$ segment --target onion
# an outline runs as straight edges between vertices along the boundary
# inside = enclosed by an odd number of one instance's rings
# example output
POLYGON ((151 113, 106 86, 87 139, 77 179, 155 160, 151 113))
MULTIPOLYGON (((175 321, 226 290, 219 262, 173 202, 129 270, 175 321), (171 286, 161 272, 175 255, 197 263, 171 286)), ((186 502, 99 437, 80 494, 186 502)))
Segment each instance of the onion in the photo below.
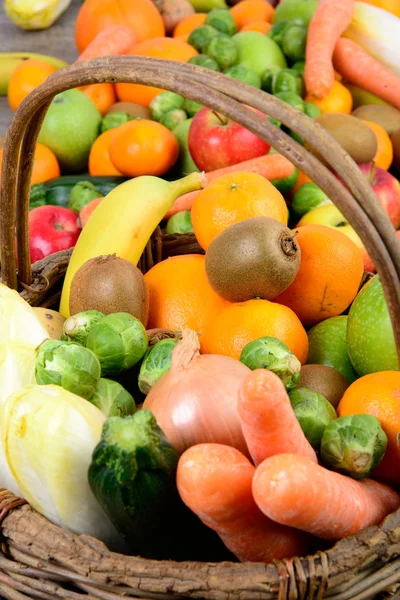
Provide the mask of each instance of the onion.
POLYGON ((173 350, 170 370, 162 376, 152 388, 142 406, 152 411, 170 443, 181 453, 193 445, 210 442, 228 445, 238 449, 247 456, 249 455, 242 431, 237 409, 238 390, 241 383, 250 371, 248 367, 233 358, 217 355, 200 355, 200 346, 197 334, 192 330, 184 330, 182 339, 173 350))

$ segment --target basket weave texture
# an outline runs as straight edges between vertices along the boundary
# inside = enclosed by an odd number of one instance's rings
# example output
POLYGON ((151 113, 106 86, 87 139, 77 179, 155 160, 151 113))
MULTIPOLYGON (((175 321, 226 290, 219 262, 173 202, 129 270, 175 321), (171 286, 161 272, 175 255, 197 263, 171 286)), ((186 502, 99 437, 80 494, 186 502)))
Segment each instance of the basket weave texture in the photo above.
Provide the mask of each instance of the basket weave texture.
MULTIPOLYGON (((274 97, 220 74, 195 66, 141 57, 126 56, 102 58, 75 64, 53 74, 20 105, 8 130, 3 153, 0 204, 1 268, 2 281, 35 306, 55 306, 72 251, 58 252, 32 265, 29 260, 28 223, 30 180, 34 152, 40 127, 53 97, 62 91, 91 83, 112 82, 140 83, 174 91, 218 111, 252 131, 269 143, 315 181, 331 199, 358 233, 379 273, 389 309, 399 356, 400 349, 400 241, 367 181, 351 158, 329 134, 308 117, 274 97), (306 143, 318 152, 320 160, 252 108, 276 119, 303 137, 306 143), (338 174, 345 186, 333 174, 330 168, 338 174)), ((37 513, 24 501, 0 488, 0 595, 11 600, 31 598, 78 600, 82 598, 110 600, 126 597, 148 599, 196 598, 206 600, 314 600, 325 598, 332 600, 368 600, 379 596, 400 599, 400 510, 388 517, 381 525, 364 530, 315 555, 266 564, 256 563, 210 563, 155 561, 112 553, 99 541, 84 535, 77 536, 56 526, 37 513)), ((171 255, 202 252, 193 235, 167 236, 157 227, 138 264, 144 272, 155 263, 171 255)))

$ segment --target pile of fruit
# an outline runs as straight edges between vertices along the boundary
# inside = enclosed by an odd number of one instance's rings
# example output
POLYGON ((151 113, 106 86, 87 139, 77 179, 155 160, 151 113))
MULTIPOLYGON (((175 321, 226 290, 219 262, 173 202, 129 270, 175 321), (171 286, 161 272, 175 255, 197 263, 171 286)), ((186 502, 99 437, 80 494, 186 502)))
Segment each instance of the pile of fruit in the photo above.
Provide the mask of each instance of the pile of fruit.
MULTIPOLYGON (((172 92, 130 83, 101 83, 56 95, 41 128, 31 183, 29 226, 31 261, 36 262, 59 250, 73 248, 58 311, 30 307, 19 294, 0 284, 0 484, 27 499, 36 510, 67 530, 96 536, 116 550, 158 559, 268 561, 310 553, 377 523, 400 506, 400 371, 393 331, 380 279, 357 233, 321 189, 267 143, 226 116, 172 92), (143 275, 136 265, 157 226, 170 235, 190 234, 198 245, 198 254, 183 254, 160 261, 143 275)), ((275 9, 265 0, 242 0, 230 8, 202 3, 203 12, 188 11, 164 37, 168 13, 147 0, 85 0, 76 23, 76 43, 82 59, 109 54, 132 54, 187 62, 216 71, 270 93, 315 120, 335 138, 357 163, 396 230, 400 228, 400 95, 400 72, 394 54, 356 31, 361 18, 390 23, 394 33, 400 29, 400 17, 390 10, 390 0, 364 3, 347 0, 282 0, 275 9)), ((13 109, 58 67, 31 58, 18 65, 9 78, 8 97, 13 109)), ((314 147, 268 115, 261 115, 317 155, 314 147)))

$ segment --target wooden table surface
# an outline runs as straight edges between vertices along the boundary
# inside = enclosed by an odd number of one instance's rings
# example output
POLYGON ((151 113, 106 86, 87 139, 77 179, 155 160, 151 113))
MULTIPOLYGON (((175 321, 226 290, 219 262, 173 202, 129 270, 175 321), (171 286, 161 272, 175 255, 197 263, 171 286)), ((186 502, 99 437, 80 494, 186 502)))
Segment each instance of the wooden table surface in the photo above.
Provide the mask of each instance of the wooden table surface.
MULTIPOLYGON (((39 31, 24 31, 10 22, 4 12, 3 2, 0 2, 0 52, 32 52, 45 54, 64 59, 68 62, 72 62, 76 59, 77 55, 74 39, 74 24, 78 10, 81 5, 81 0, 72 0, 70 5, 66 11, 52 27, 47 30, 39 31)), ((9 109, 6 97, 0 97, 0 136, 4 134, 12 118, 12 111, 9 109)))

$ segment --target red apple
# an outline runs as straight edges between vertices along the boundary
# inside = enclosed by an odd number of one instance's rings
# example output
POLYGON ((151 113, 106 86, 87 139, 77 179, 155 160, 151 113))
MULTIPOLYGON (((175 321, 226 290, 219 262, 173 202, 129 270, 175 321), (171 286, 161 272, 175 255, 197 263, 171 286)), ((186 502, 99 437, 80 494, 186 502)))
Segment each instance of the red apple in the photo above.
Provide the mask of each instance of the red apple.
POLYGON ((77 214, 70 209, 51 205, 46 205, 32 209, 29 214, 29 237, 31 262, 33 263, 53 253, 71 248, 75 245, 81 231, 77 224, 77 214))
MULTIPOLYGON (((204 107, 194 115, 189 131, 188 140, 190 153, 197 167, 207 172, 226 167, 267 154, 271 146, 259 138, 254 134, 240 125, 208 108, 204 107)), ((255 111, 262 116, 266 118, 261 112, 255 111)))

